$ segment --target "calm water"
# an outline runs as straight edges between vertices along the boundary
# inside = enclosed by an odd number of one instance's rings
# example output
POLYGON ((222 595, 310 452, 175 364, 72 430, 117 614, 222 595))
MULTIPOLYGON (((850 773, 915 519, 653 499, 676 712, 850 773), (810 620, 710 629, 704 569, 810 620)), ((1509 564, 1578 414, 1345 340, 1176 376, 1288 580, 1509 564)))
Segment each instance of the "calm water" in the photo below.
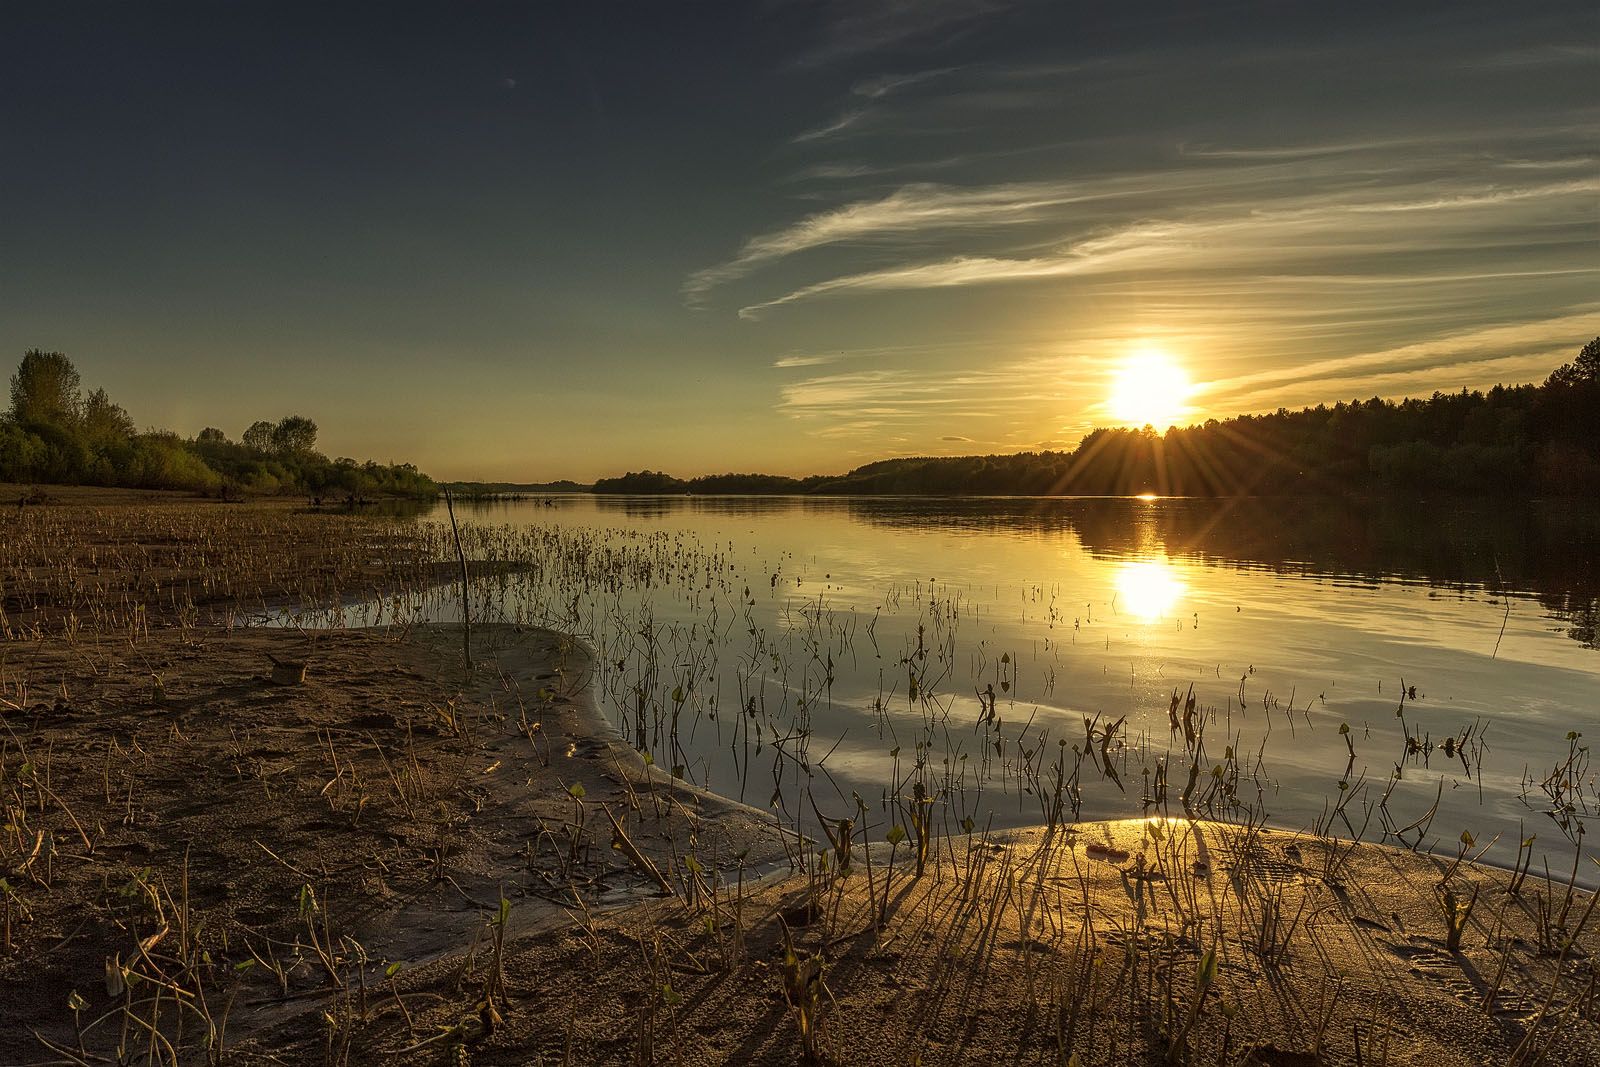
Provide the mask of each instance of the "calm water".
MULTIPOLYGON (((1054 796, 1084 819, 1184 810, 1180 796, 1194 771, 1189 805, 1199 814, 1261 816, 1285 828, 1363 829, 1371 840, 1437 814, 1403 836, 1451 849, 1465 830, 1481 845, 1502 834, 1490 858, 1509 863, 1526 835, 1569 872, 1575 835, 1595 794, 1584 753, 1563 776, 1579 788, 1553 798, 1539 784, 1570 754, 1568 731, 1600 737, 1600 651, 1595 650, 1600 512, 1579 505, 1352 505, 1287 501, 718 498, 566 498, 462 507, 474 554, 526 560, 528 573, 478 589, 474 616, 560 625, 583 632, 599 653, 598 689, 608 717, 663 768, 797 822, 853 814, 858 797, 876 834, 907 816, 912 788, 923 784, 941 830, 1042 822, 1054 796), (1174 692, 1187 699, 1191 685, 1202 735, 1196 746, 1168 718, 1174 692), (1564 828, 1549 813, 1559 801, 1576 805, 1564 828)), ((425 610, 446 619, 457 609, 445 599, 425 610)))

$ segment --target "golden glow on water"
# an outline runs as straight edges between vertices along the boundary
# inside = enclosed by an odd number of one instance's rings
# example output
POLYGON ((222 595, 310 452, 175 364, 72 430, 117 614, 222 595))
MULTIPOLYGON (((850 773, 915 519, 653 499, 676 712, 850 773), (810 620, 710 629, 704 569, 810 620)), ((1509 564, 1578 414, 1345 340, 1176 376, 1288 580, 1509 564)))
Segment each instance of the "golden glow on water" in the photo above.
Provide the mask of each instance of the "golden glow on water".
POLYGON ((1193 389, 1187 373, 1166 353, 1157 349, 1144 349, 1127 359, 1116 371, 1107 407, 1115 419, 1127 425, 1140 426, 1149 425, 1160 431, 1180 422, 1189 410, 1186 403, 1193 389))
POLYGON ((1131 615, 1145 622, 1153 622, 1169 616, 1188 586, 1181 578, 1179 568, 1166 558, 1159 558, 1119 563, 1115 577, 1115 608, 1119 615, 1131 615))

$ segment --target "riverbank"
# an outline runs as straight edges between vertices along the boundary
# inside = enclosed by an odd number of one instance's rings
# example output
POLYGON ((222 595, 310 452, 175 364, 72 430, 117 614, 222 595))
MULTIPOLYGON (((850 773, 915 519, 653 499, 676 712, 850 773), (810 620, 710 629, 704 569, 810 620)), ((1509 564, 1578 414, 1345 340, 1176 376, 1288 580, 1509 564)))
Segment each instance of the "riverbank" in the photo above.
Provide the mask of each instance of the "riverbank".
POLYGON ((763 814, 671 783, 596 725, 584 648, 555 632, 480 627, 471 675, 462 675, 458 630, 367 631, 217 630, 153 634, 136 652, 105 643, 7 645, 3 714, 10 918, 0 976, 10 1026, 0 1029, 0 1064, 46 1062, 52 1046, 92 1063, 130 1040, 202 1049, 213 1024, 225 1062, 448 1062, 460 1047, 477 1063, 633 1063, 642 1048, 661 1062, 801 1062, 806 1055, 795 1003, 808 1001, 817 1058, 832 1063, 1159 1062, 1174 1043, 1189 1063, 1503 1063, 1526 1035, 1555 1062, 1596 1062, 1590 897, 1532 875, 1511 895, 1506 872, 1396 850, 1211 823, 1132 821, 932 840, 919 878, 914 827, 895 846, 855 847, 843 878, 837 849, 809 850, 801 872, 760 883, 797 849, 763 814), (1452 951, 1438 886, 1474 904, 1452 951), (273 659, 307 665, 303 684, 273 684, 273 659), (1196 982, 1214 948, 1215 974, 1198 1000, 1196 982))
POLYGON ((154 1026, 179 1048, 215 1025, 229 1047, 272 1023, 338 999, 396 962, 406 968, 465 949, 504 898, 526 931, 566 922, 569 908, 612 906, 659 892, 676 866, 697 861, 706 873, 740 862, 751 872, 784 862, 783 839, 758 812, 656 780, 631 751, 604 736, 587 693, 588 656, 580 645, 549 631, 480 626, 475 635, 472 670, 463 675, 459 632, 423 627, 404 632, 192 629, 154 632, 133 647, 112 639, 7 644, 0 684, 0 776, 7 805, 7 919, 0 973, 9 1026, 0 1027, 0 1064, 33 1062, 52 1045, 78 1048, 67 1001, 81 997, 84 1048, 109 1055, 129 1027, 154 1026), (608 848, 613 816, 642 861, 608 848), (132 989, 110 995, 111 973, 132 989), (167 989, 166 1008, 144 994, 167 989))
POLYGON ((7 597, 27 589, 35 613, 0 646, 0 873, 6 912, 0 951, 0 1064, 126 1062, 321 1063, 994 1063, 1380 1063, 1597 1062, 1593 898, 1538 870, 1522 878, 1474 862, 1476 842, 1460 864, 1371 844, 1207 822, 1117 822, 927 839, 919 875, 917 820, 895 827, 818 800, 839 841, 801 846, 764 814, 677 783, 614 736, 595 711, 590 650, 561 633, 522 626, 475 626, 471 670, 463 668, 459 628, 404 625, 360 630, 235 629, 199 621, 230 612, 220 579, 277 595, 347 596, 375 581, 400 592, 436 580, 424 553, 380 523, 218 508, 68 511, 26 519, 33 559, 9 542, 7 597), (202 612, 171 589, 214 589, 202 612))

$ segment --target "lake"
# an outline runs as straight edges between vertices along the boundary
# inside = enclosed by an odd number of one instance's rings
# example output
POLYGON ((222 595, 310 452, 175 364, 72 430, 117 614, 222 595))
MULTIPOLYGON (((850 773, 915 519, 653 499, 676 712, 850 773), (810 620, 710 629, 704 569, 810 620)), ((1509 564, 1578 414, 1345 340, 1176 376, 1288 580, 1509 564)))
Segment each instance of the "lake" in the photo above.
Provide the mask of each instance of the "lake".
MULTIPOLYGON (((458 505, 470 555, 518 562, 525 570, 475 587, 473 618, 554 625, 582 634, 597 653, 596 691, 608 719, 662 768, 813 830, 816 815, 864 819, 874 839, 924 810, 938 831, 956 834, 1043 821, 1189 813, 1455 850, 1464 833, 1495 862, 1515 863, 1520 840, 1565 878, 1596 795, 1585 744, 1600 733, 1600 652, 1596 648, 1600 512, 1588 504, 1149 499, 630 497, 566 495, 541 500, 458 505)), ((424 608, 430 618, 459 618, 459 605, 443 592, 424 608)))

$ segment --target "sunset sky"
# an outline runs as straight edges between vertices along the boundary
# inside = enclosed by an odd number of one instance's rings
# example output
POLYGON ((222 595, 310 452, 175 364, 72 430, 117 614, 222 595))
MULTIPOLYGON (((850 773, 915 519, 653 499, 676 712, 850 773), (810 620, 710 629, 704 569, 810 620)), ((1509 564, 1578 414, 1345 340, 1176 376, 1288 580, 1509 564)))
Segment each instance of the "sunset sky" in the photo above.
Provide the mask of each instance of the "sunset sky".
POLYGON ((757 0, 735 4, 89 4, 61 1, 0 12, 0 355, 10 365, 29 347, 64 350, 142 424, 189 433, 297 412, 316 418, 328 453, 414 462, 439 478, 586 479, 649 466, 686 476, 716 471, 837 472, 876 457, 1070 447, 1092 426, 1126 419, 1127 367, 1176 366, 1194 387, 1179 397, 1185 418, 1541 379, 1600 330, 1600 7, 1594 3, 1149 5, 990 0, 757 0))

